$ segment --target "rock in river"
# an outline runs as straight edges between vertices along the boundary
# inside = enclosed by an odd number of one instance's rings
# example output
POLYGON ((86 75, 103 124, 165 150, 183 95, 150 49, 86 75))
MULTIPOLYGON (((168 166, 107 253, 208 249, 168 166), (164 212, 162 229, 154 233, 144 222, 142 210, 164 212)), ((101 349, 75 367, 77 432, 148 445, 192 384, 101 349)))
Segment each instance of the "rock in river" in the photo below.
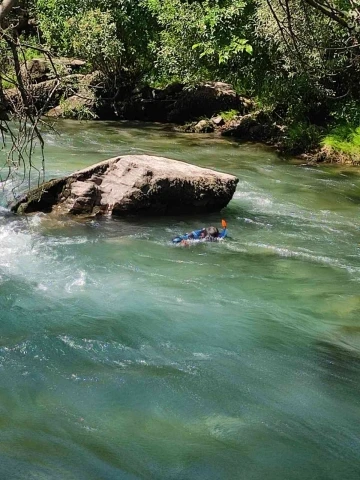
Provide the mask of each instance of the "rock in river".
POLYGON ((46 212, 54 211, 60 214, 80 214, 84 215, 109 214, 120 216, 131 214, 175 214, 219 211, 228 204, 234 194, 238 180, 235 176, 199 167, 179 161, 149 155, 126 155, 110 159, 76 172, 66 177, 49 181, 32 190, 12 206, 12 210, 17 213, 46 212))

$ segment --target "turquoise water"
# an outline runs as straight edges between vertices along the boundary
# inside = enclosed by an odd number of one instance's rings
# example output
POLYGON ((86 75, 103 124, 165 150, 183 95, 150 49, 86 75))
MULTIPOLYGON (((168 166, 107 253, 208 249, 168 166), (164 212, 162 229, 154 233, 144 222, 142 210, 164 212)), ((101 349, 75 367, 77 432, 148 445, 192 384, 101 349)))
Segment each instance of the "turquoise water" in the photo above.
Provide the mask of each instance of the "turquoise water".
POLYGON ((0 214, 0 478, 55 480, 179 479, 304 480, 358 479, 360 475, 360 295, 359 291, 360 273, 360 178, 356 170, 335 168, 310 168, 281 161, 270 149, 210 137, 175 134, 156 126, 65 122, 58 125, 60 135, 48 134, 47 176, 51 178, 121 153, 146 153, 159 154, 235 174, 241 179, 233 200, 221 215, 115 220, 62 220, 39 214, 26 219, 9 216, 3 207, 0 214), (219 225, 222 217, 227 218, 231 237, 222 244, 203 244, 179 249, 168 240, 179 233, 210 224, 219 225))

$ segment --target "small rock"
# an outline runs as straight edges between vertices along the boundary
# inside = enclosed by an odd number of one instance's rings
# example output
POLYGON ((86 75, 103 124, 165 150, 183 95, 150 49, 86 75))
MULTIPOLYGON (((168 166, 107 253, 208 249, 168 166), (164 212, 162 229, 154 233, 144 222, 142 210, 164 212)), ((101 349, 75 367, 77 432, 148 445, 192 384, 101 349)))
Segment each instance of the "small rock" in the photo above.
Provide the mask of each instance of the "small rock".
POLYGON ((68 59, 65 63, 67 67, 71 68, 72 71, 77 71, 79 70, 86 65, 86 61, 78 59, 68 59))
POLYGON ((44 59, 39 58, 35 58, 31 60, 28 60, 21 65, 21 73, 22 77, 26 79, 32 83, 39 83, 44 81, 49 80, 55 76, 53 72, 51 72, 51 67, 50 63, 44 59))
POLYGON ((47 112, 46 116, 50 117, 80 119, 85 119, 96 118, 94 111, 95 98, 88 92, 84 92, 84 95, 88 95, 88 97, 74 95, 70 97, 65 100, 59 105, 52 109, 47 112))
POLYGON ((197 133, 207 133, 212 132, 214 131, 214 127, 212 123, 207 120, 201 120, 195 125, 194 130, 194 132, 197 133))
POLYGON ((217 115, 219 116, 213 117, 211 118, 211 122, 216 126, 220 126, 224 124, 225 123, 224 120, 221 115, 217 115))

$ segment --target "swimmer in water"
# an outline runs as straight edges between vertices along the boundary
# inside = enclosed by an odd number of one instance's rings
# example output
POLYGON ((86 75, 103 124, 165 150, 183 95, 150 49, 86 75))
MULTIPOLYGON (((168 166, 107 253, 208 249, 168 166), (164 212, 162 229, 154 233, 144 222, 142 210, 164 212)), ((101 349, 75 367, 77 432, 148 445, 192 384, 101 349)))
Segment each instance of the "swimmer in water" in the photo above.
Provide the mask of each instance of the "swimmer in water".
POLYGON ((209 242, 216 241, 220 240, 226 237, 227 233, 227 225, 225 220, 222 221, 223 230, 220 233, 217 227, 212 226, 193 231, 191 233, 187 233, 174 238, 172 241, 176 244, 183 243, 189 241, 205 241, 209 242))

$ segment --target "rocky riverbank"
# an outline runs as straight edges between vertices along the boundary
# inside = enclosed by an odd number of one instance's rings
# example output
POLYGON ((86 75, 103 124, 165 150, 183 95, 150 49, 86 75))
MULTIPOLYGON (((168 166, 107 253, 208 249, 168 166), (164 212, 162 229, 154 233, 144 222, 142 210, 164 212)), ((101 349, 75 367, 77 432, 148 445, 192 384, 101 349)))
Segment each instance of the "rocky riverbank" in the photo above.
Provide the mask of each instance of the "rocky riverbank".
MULTIPOLYGON (((22 64, 22 75, 38 110, 48 118, 57 118, 113 120, 120 119, 167 123, 173 124, 176 130, 191 133, 215 133, 219 135, 237 138, 244 141, 258 141, 275 147, 281 152, 299 156, 307 163, 336 163, 358 165, 360 160, 357 156, 341 153, 330 147, 319 147, 318 139, 309 138, 309 131, 304 128, 304 137, 293 144, 290 129, 275 111, 258 109, 256 103, 251 99, 238 95, 232 85, 221 82, 207 82, 191 86, 178 83, 171 84, 162 89, 146 86, 133 88, 127 87, 118 90, 115 95, 111 92, 105 78, 98 72, 88 72, 86 62, 77 59, 59 58, 51 62, 40 57, 22 64)), ((22 101, 20 92, 15 88, 5 89, 5 111, 14 112, 22 101)))

